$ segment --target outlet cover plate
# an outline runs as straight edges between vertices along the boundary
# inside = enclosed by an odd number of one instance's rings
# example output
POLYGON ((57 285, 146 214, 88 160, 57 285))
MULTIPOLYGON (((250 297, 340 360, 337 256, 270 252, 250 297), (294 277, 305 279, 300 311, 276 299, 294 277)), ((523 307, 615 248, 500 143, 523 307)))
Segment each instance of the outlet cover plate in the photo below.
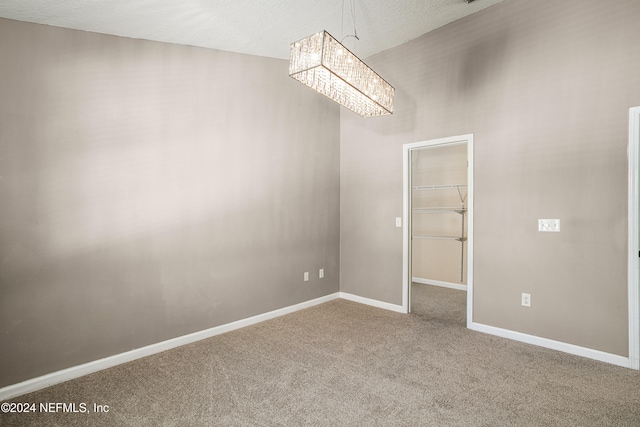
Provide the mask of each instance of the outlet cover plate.
POLYGON ((538 219, 538 231, 543 232, 560 232, 560 219, 538 219))

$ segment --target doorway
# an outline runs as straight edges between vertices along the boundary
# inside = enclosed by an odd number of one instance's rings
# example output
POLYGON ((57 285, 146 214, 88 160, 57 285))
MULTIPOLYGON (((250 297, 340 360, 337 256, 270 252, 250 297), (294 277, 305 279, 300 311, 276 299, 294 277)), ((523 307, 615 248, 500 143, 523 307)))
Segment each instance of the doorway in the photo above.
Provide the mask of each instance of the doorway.
MULTIPOLYGON (((472 322, 473 296, 473 135, 470 134, 406 144, 403 147, 403 217, 405 226, 403 236, 403 309, 408 313, 412 311, 412 288, 416 293, 415 298, 442 298, 443 307, 465 299, 466 326, 472 322)), ((436 305, 420 303, 420 310, 435 310, 436 305)))

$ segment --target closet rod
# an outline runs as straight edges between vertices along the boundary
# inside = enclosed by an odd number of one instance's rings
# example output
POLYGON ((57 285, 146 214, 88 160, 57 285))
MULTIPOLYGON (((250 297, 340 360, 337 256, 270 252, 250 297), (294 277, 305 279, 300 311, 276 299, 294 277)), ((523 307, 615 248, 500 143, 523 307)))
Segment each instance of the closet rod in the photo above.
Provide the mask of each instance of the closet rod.
POLYGON ((413 240, 414 239, 425 239, 446 240, 454 240, 462 242, 467 240, 465 237, 447 236, 437 236, 417 235, 412 235, 413 240))

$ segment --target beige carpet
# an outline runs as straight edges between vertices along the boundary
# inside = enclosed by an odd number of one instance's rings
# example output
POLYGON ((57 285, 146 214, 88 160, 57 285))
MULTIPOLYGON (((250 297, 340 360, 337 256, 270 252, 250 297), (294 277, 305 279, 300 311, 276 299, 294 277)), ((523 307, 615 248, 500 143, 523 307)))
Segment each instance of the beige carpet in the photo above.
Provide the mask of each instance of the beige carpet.
POLYGON ((435 321, 466 326, 466 303, 467 295, 466 291, 457 290, 443 287, 412 283, 411 312, 420 315, 424 320, 435 321))
POLYGON ((466 426, 640 426, 640 374, 635 371, 467 330, 458 322, 421 314, 404 315, 343 300, 336 300, 309 309, 142 359, 11 400, 16 403, 67 402, 109 405, 109 413, 0 414, 0 425, 15 426, 72 426, 76 425, 135 426, 466 426))

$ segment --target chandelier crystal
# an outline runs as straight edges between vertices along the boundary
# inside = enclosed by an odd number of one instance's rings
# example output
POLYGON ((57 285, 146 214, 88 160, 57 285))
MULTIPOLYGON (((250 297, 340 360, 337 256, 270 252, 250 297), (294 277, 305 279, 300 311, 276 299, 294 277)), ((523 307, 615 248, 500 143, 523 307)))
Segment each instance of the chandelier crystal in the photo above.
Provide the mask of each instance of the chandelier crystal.
POLYGON ((372 117, 392 114, 395 89, 326 31, 322 31, 291 44, 289 75, 295 79, 337 102, 341 105, 364 117, 372 117))

